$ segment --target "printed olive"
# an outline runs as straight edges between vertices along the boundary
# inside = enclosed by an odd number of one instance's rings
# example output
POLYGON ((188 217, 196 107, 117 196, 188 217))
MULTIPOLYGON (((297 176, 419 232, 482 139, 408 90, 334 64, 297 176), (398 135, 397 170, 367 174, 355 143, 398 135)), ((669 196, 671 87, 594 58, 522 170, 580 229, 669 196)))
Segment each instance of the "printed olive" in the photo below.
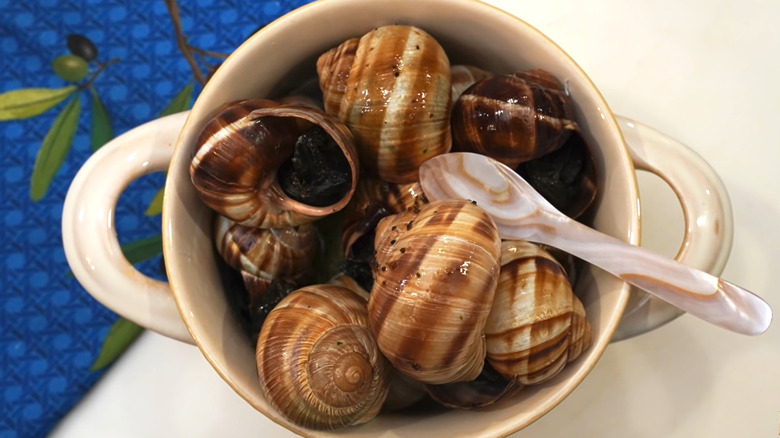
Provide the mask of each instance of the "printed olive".
POLYGON ((82 58, 86 61, 92 61, 96 59, 98 51, 93 42, 88 38, 82 35, 76 34, 69 34, 67 37, 67 47, 72 54, 82 58))
POLYGON ((53 60, 52 65, 53 71, 61 78, 70 82, 77 82, 83 79, 88 74, 88 66, 86 61, 81 57, 73 55, 61 55, 53 60))

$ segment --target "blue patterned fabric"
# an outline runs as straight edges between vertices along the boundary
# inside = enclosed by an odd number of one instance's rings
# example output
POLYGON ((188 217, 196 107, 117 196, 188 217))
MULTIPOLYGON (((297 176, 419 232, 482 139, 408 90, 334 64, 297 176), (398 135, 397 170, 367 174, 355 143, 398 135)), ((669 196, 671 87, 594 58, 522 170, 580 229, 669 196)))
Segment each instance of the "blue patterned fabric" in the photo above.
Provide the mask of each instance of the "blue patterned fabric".
MULTIPOLYGON (((91 371, 109 332, 118 317, 91 298, 70 274, 62 246, 60 226, 63 200, 73 176, 92 152, 93 119, 97 113, 86 79, 70 83, 55 74, 51 64, 55 58, 70 53, 65 40, 69 34, 81 34, 93 42, 98 51, 97 60, 88 66, 90 75, 116 57, 89 83, 101 100, 115 136, 157 117, 185 89, 185 109, 201 88, 189 63, 178 47, 171 15, 164 1, 98 0, 0 0, 0 94, 32 88, 60 89, 69 85, 83 85, 62 102, 38 115, 0 122, 0 241, 0 438, 45 436, 106 370, 91 371), (45 138, 70 100, 81 99, 75 134, 65 156, 43 196, 33 201, 30 187, 36 160, 45 138), (191 95, 186 96, 187 85, 193 84, 191 95)), ((261 1, 217 0, 178 1, 181 32, 192 47, 210 52, 229 53, 260 26, 308 1, 302 0, 261 1)), ((122 196, 116 217, 120 243, 130 243, 159 234, 160 215, 144 214, 164 181, 159 173, 135 181, 122 196)), ((140 263, 141 272, 163 279, 160 255, 140 263)), ((196 55, 201 71, 207 75, 210 64, 219 64, 219 58, 196 55)))

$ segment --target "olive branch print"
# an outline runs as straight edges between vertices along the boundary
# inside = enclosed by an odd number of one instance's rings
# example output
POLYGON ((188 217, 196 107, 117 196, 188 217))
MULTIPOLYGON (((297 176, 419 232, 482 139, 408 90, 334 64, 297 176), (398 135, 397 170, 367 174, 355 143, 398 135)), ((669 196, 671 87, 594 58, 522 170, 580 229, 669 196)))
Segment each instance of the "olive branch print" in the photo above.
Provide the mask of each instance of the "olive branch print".
MULTIPOLYGON (((90 149, 93 154, 115 136, 110 112, 101 99, 96 83, 101 76, 109 73, 112 65, 121 62, 118 57, 101 62, 97 46, 86 36, 74 33, 66 36, 67 52, 53 59, 50 65, 52 72, 67 84, 58 88, 31 87, 7 91, 0 94, 0 122, 15 121, 36 117, 56 108, 59 112, 42 141, 33 164, 29 184, 29 197, 34 202, 38 202, 46 196, 52 182, 65 161, 71 149, 82 113, 82 100, 88 100, 91 114, 90 135, 90 149)), ((198 48, 189 44, 182 30, 177 0, 164 0, 172 22, 173 32, 178 47, 192 69, 193 79, 174 95, 156 117, 161 117, 187 110, 191 104, 196 83, 203 86, 227 55, 198 48)), ((109 329, 99 354, 89 370, 97 371, 106 367, 142 333, 143 328, 121 317, 109 329)), ((122 251, 129 262, 134 265, 152 259, 162 253, 162 239, 160 233, 121 245, 122 251)), ((161 215, 163 188, 160 188, 150 202, 144 214, 148 216, 161 215)))

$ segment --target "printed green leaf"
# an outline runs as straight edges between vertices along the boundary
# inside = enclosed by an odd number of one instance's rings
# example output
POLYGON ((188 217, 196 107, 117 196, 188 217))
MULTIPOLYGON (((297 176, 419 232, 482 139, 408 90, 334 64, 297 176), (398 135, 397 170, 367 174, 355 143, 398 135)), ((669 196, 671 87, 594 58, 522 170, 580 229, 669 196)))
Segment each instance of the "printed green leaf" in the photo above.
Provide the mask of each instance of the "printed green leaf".
POLYGON ((115 360, 144 330, 142 327, 126 319, 120 317, 112 326, 103 342, 100 353, 94 362, 90 367, 90 371, 97 371, 103 369, 115 360))
POLYGON ((97 92, 94 88, 90 87, 92 116, 91 139, 91 151, 96 151, 114 137, 111 119, 97 92))
POLYGON ((36 157, 31 177, 30 194, 32 201, 39 201, 47 191, 52 180, 64 161, 70 149, 77 128, 80 111, 80 98, 77 96, 68 103, 57 117, 45 137, 36 157))
POLYGON ((161 188, 155 195, 149 205, 145 213, 146 216, 154 216, 158 215, 162 213, 162 204, 164 192, 164 188, 161 188))
POLYGON ((189 108, 192 96, 194 84, 191 82, 182 89, 160 113, 159 117, 161 117, 176 113, 181 112, 189 108))
POLYGON ((29 118, 40 114, 55 106, 76 91, 77 86, 68 86, 61 88, 30 88, 14 90, 0 94, 0 121, 15 120, 29 118))
POLYGON ((123 253, 128 261, 132 264, 136 264, 150 259, 162 253, 162 235, 155 235, 121 245, 123 253))

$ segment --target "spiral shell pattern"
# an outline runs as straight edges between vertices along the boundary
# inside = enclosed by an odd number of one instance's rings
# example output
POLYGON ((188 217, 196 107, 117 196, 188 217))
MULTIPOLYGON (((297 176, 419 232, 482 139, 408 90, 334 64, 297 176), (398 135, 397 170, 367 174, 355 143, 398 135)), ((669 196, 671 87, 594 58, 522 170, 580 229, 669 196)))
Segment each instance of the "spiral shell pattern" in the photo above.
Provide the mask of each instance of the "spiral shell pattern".
POLYGON ((354 132, 362 166, 383 180, 398 183, 407 183, 416 180, 418 167, 430 157, 449 151, 451 146, 449 123, 451 104, 451 85, 449 61, 443 49, 435 39, 420 29, 412 26, 393 25, 379 27, 358 38, 351 39, 323 54, 316 63, 326 111, 339 117, 354 132))
POLYGON ((485 329, 487 344, 487 361, 502 375, 526 385, 541 383, 557 375, 567 363, 575 359, 591 344, 591 331, 582 303, 574 294, 563 269, 551 255, 536 245, 525 241, 503 241, 501 259, 502 265, 494 300, 485 329))
POLYGON ((486 212, 470 202, 461 200, 443 200, 424 205, 419 212, 409 211, 383 219, 377 227, 375 245, 377 252, 373 286, 368 305, 370 325, 380 350, 400 372, 425 383, 439 384, 475 379, 483 367, 485 352, 483 330, 491 306, 499 272, 500 240, 495 224, 486 212))
POLYGON ((280 302, 269 314, 260 332, 256 351, 258 372, 262 388, 269 402, 290 421, 310 429, 334 429, 366 422, 376 416, 386 398, 391 377, 390 370, 376 346, 369 329, 365 301, 353 292, 335 285, 312 285, 294 291, 280 302))
POLYGON ((271 280, 276 277, 297 277, 310 273, 318 245, 316 232, 311 222, 296 227, 274 228, 260 228, 243 226, 223 216, 218 215, 215 220, 214 238, 217 250, 226 262, 234 269, 245 272, 264 279, 271 280))
POLYGON ((296 226, 340 210, 349 202, 358 180, 358 160, 353 138, 348 128, 335 118, 315 108, 293 105, 282 105, 269 100, 258 99, 235 102, 227 105, 205 125, 197 140, 197 149, 190 166, 190 173, 193 184, 203 202, 217 213, 246 226, 273 227, 296 226), (337 143, 351 169, 351 184, 348 192, 340 201, 325 207, 312 206, 294 200, 283 192, 276 178, 278 169, 291 158, 296 140, 304 130, 313 125, 319 126, 337 143))

